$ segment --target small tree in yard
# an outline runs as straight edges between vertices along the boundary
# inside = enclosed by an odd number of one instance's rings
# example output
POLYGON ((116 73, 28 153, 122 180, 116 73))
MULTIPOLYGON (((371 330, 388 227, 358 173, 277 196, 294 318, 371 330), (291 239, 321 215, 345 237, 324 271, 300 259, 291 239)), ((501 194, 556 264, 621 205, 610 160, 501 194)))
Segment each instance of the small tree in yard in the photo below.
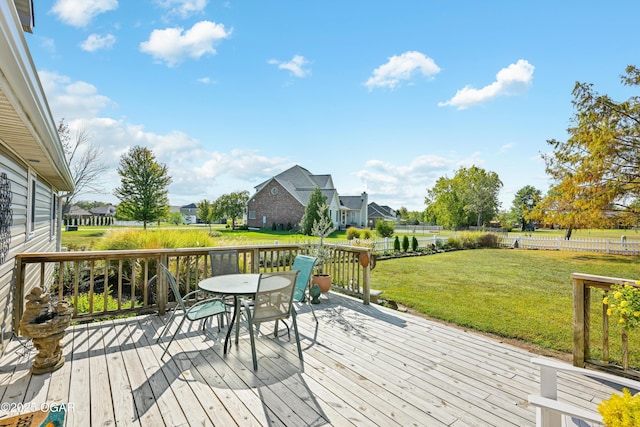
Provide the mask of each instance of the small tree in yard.
POLYGON ((383 238, 388 237, 392 237, 394 233, 394 226, 392 222, 388 221, 377 221, 375 225, 376 232, 379 236, 383 238))
MULTIPOLYGON (((320 207, 327 202, 326 198, 318 187, 316 187, 311 194, 308 202, 305 208, 305 211, 300 224, 300 229, 303 235, 312 235, 312 228, 315 222, 321 219, 319 211, 320 207)), ((327 217, 329 214, 327 208, 327 217)))
POLYGON ((408 251, 410 245, 408 236, 405 235, 403 238, 402 245, 403 251, 406 252, 408 251))
POLYGON ((99 192, 103 191, 101 176, 108 169, 106 165, 100 160, 102 153, 101 147, 91 141, 90 135, 82 127, 77 132, 73 139, 69 127, 62 118, 57 128, 58 134, 63 146, 65 156, 75 185, 75 189, 72 193, 68 193, 63 196, 63 203, 64 213, 68 213, 71 206, 77 199, 81 195, 86 192, 99 192))
POLYGON ((216 205, 211 209, 215 210, 219 210, 222 214, 231 219, 232 225, 232 229, 235 229, 235 225, 236 219, 240 218, 245 211, 246 205, 248 201, 249 197, 248 191, 238 191, 220 196, 216 201, 216 205))
POLYGON ((399 238, 396 234, 394 241, 394 251, 396 252, 400 252, 400 243, 399 238))
POLYGON ((324 265, 328 256, 327 250, 324 245, 324 239, 335 230, 335 229, 329 215, 328 206, 324 203, 319 206, 318 211, 319 218, 313 223, 311 230, 312 235, 320 238, 318 245, 314 248, 312 252, 318 259, 316 266, 318 272, 322 273, 324 265))
POLYGON ((211 201, 204 199, 201 202, 197 203, 197 217, 204 223, 209 225, 209 231, 211 232, 212 213, 213 213, 211 201))
POLYGON ((122 218, 131 220, 142 221, 145 230, 148 223, 166 217, 169 211, 168 191, 167 187, 172 181, 166 166, 157 162, 151 150, 140 146, 135 146, 122 156, 117 171, 121 178, 121 185, 114 190, 114 195, 119 198, 120 204, 117 211, 117 215, 122 218))
POLYGON ((185 219, 182 213, 180 212, 173 212, 169 214, 169 222, 172 224, 176 225, 180 225, 184 223, 185 219))
POLYGON ((417 252, 419 245, 417 238, 414 236, 413 235, 411 244, 412 250, 413 252, 417 252))

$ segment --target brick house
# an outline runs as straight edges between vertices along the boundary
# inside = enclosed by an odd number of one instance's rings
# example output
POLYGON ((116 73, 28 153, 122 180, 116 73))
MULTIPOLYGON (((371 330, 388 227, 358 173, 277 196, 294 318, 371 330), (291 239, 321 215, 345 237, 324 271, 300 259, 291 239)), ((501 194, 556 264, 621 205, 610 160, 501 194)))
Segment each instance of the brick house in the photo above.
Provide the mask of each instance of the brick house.
POLYGON ((336 228, 344 228, 348 225, 367 226, 367 194, 363 192, 361 196, 351 196, 341 197, 335 189, 331 175, 314 175, 302 166, 296 165, 269 179, 255 187, 255 192, 250 198, 247 204, 247 223, 250 228, 273 228, 285 230, 289 228, 298 229, 310 196, 315 188, 319 188, 326 198, 331 218, 336 228))

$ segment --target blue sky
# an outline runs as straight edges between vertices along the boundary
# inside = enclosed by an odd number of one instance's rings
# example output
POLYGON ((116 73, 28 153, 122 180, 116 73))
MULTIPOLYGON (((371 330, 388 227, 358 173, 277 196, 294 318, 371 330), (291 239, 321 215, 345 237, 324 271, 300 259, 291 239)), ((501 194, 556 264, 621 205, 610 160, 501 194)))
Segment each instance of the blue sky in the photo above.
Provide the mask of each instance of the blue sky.
POLYGON ((549 150, 547 139, 564 140, 573 113, 571 92, 576 81, 593 83, 596 89, 621 101, 634 94, 618 82, 627 64, 640 65, 637 29, 640 1, 484 1, 426 0, 369 1, 231 0, 58 0, 35 3, 35 33, 25 35, 56 122, 64 117, 74 132, 81 127, 103 149, 103 161, 108 165, 103 194, 86 194, 79 199, 117 202, 112 190, 120 183, 116 170, 120 156, 134 145, 147 146, 168 169, 174 181, 169 188, 170 203, 181 205, 244 189, 252 193, 255 185, 297 163, 315 174, 331 174, 340 195, 357 195, 367 190, 370 202, 423 211, 426 192, 440 176, 452 177, 458 168, 475 165, 497 173, 504 184, 500 197, 504 209, 510 208, 515 191, 530 184, 546 193, 549 183, 540 154, 549 150))

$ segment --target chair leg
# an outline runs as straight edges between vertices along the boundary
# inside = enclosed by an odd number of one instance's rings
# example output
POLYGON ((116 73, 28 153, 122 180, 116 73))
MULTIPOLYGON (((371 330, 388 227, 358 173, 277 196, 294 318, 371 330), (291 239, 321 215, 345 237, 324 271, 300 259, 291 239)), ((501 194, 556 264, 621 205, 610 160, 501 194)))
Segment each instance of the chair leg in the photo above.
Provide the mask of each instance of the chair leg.
POLYGON ((168 351, 170 345, 174 339, 178 332, 181 328, 183 324, 186 319, 186 314, 182 319, 178 326, 176 330, 172 335, 172 336, 165 349, 160 359, 161 361, 168 351))
POLYGON ((299 358, 301 362, 305 362, 303 360, 303 355, 300 341, 298 329, 297 324, 296 313, 295 308, 294 310, 292 306, 291 314, 292 320, 292 324, 294 331, 297 346, 299 358))
POLYGON ((307 299, 307 303, 309 307, 310 307, 314 318, 316 323, 318 323, 318 320, 315 314, 315 312, 313 308, 313 306, 310 301, 310 299, 307 299))
POLYGON ((251 316, 251 314, 248 308, 247 307, 246 313, 247 311, 247 319, 250 338, 251 349, 252 353, 253 367, 255 372, 258 368, 257 363, 257 357, 255 344, 255 340, 251 316))
POLYGON ((168 319, 159 335, 156 341, 157 344, 161 338, 162 338, 168 327, 172 322, 176 312, 175 308, 174 310, 172 310, 170 318, 168 319))

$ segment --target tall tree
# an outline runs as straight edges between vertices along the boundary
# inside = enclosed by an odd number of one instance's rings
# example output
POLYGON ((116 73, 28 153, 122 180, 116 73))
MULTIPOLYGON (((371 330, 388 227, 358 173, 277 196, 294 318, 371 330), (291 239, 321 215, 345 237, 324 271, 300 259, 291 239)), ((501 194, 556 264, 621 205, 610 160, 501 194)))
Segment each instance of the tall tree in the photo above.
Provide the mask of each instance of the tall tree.
POLYGON ((151 150, 145 147, 135 146, 122 156, 117 171, 121 178, 121 185, 115 189, 114 194, 120 201, 117 212, 118 216, 127 219, 141 221, 146 230, 147 223, 166 217, 169 211, 168 191, 167 187, 172 181, 166 166, 157 162, 151 150))
POLYGON ((511 213, 512 218, 521 225, 521 231, 531 230, 534 222, 530 217, 531 213, 542 197, 541 191, 530 185, 526 185, 526 186, 517 191, 512 204, 511 213))
POLYGON ((465 210, 471 213, 475 213, 477 220, 476 225, 479 227, 487 223, 497 215, 500 204, 498 200, 499 192, 503 185, 498 176, 497 173, 473 166, 467 169, 462 167, 454 178, 458 181, 457 185, 463 195, 463 199, 465 202, 465 210))
POLYGON ((428 191, 425 201, 427 205, 427 217, 448 228, 457 228, 474 224, 481 226, 491 220, 497 215, 500 204, 498 200, 498 196, 502 183, 496 173, 473 166, 469 168, 460 168, 453 178, 440 177, 434 187, 428 191))
MULTIPOLYGON (((616 102, 608 96, 598 94, 591 84, 577 82, 573 90, 574 124, 568 130, 569 138, 565 143, 554 139, 546 141, 553 147, 553 152, 544 156, 547 172, 554 180, 553 188, 535 212, 547 223, 552 222, 571 229, 579 226, 588 227, 600 227, 623 223, 635 225, 638 221, 640 188, 640 97, 634 95, 624 102, 616 102)), ((640 86, 640 70, 634 66, 628 66, 621 78, 621 83, 626 86, 640 86)))
POLYGON ((249 199, 249 191, 238 191, 220 196, 218 200, 221 212, 232 220, 232 229, 235 229, 235 221, 242 216, 246 209, 246 205, 249 199))
POLYGON ((100 179, 102 175, 108 168, 100 159, 102 154, 101 148, 96 144, 92 142, 90 137, 84 128, 80 128, 72 138, 70 128, 62 118, 57 129, 59 137, 62 143, 65 156, 71 172, 75 186, 74 191, 63 196, 62 204, 64 209, 63 213, 67 213, 74 202, 83 194, 89 192, 94 192, 98 193, 104 190, 100 179))
MULTIPOLYGON (((311 194, 305 209, 300 225, 300 229, 303 234, 308 235, 312 235, 312 228, 314 223, 320 220, 320 208, 322 205, 326 205, 327 200, 318 187, 316 187, 311 194)), ((329 215, 328 210, 325 214, 329 215)), ((331 221, 330 217, 328 221, 331 221)))

